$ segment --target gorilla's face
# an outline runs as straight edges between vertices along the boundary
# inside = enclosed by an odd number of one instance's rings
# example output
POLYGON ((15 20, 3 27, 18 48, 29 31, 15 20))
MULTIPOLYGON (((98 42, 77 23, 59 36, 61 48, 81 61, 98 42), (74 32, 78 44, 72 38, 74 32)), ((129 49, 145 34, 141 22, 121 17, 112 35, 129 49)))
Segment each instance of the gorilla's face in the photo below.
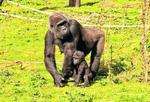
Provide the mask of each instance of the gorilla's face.
POLYGON ((57 35, 58 34, 60 35, 58 36, 64 37, 68 35, 69 33, 69 25, 67 21, 68 20, 62 20, 56 24, 57 35))
POLYGON ((80 58, 75 58, 74 56, 73 60, 73 64, 76 65, 80 63, 80 58))
POLYGON ((59 14, 55 13, 57 14, 50 16, 50 26, 53 33, 54 31, 56 35, 55 36, 56 38, 63 39, 63 38, 68 36, 69 34, 69 30, 70 32, 69 27, 69 23, 67 19, 62 15, 58 13, 59 14))
POLYGON ((73 64, 75 65, 79 64, 82 60, 84 60, 85 55, 84 54, 83 52, 79 51, 75 51, 73 55, 73 64))

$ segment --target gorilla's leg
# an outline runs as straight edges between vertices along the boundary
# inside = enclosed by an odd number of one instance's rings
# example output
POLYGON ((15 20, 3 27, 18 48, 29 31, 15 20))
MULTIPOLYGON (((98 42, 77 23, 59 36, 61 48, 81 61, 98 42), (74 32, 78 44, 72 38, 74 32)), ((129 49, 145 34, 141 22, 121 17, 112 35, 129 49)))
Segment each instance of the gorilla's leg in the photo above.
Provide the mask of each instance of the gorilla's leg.
POLYGON ((104 45, 104 40, 105 40, 103 36, 102 38, 100 38, 94 48, 91 53, 91 57, 90 66, 92 72, 93 78, 97 75, 96 74, 98 71, 100 63, 100 59, 103 51, 104 45))

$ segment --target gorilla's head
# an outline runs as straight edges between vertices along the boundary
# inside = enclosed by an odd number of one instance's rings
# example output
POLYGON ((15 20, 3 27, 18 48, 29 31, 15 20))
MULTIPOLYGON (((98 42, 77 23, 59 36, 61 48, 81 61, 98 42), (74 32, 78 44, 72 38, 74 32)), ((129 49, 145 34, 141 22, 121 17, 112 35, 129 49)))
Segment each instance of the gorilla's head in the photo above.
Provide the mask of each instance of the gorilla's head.
POLYGON ((73 55, 73 61, 74 65, 76 65, 80 63, 81 63, 82 59, 83 61, 85 56, 84 52, 80 51, 75 51, 73 55))
POLYGON ((63 38, 68 36, 70 31, 69 28, 69 21, 68 20, 63 14, 59 13, 55 13, 53 14, 49 17, 50 25, 50 27, 53 33, 54 31, 56 35, 55 36, 56 38, 63 39, 63 38))

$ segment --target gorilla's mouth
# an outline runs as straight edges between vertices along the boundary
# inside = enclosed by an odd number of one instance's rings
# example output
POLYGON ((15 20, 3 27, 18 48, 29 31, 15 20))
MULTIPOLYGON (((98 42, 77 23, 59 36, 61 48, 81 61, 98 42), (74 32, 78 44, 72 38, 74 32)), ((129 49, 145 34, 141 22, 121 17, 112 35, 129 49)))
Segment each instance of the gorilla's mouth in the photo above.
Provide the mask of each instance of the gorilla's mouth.
POLYGON ((72 41, 73 40, 73 36, 69 33, 68 34, 64 34, 62 38, 63 40, 68 41, 72 41))

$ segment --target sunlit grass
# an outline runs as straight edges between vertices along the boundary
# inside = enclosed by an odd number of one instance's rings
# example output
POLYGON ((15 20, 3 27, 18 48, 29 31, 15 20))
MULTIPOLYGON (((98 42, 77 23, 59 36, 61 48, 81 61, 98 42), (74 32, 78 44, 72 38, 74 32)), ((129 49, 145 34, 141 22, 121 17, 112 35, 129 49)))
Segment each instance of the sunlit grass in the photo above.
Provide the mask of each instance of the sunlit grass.
MULTIPOLYGON (((119 82, 115 84, 106 78, 98 78, 98 80, 89 87, 85 88, 75 87, 73 82, 69 82, 68 85, 63 88, 54 87, 53 80, 45 68, 43 60, 44 39, 45 33, 48 28, 47 21, 49 16, 38 13, 22 8, 16 6, 5 2, 0 9, 5 12, 12 14, 30 17, 35 19, 46 20, 42 22, 26 20, 16 19, 18 18, 6 17, 0 15, 0 102, 9 102, 13 101, 26 102, 34 101, 39 102, 146 102, 150 101, 150 85, 143 83, 137 81, 138 77, 141 73, 140 48, 140 40, 141 30, 138 28, 103 28, 106 34, 106 39, 105 50, 102 57, 103 67, 108 68, 110 62, 111 54, 111 45, 112 47, 112 63, 115 67, 124 68, 126 72, 123 72, 117 76, 114 76, 114 80, 119 77, 119 82)), ((141 10, 140 6, 134 4, 141 2, 140 1, 130 0, 117 0, 113 2, 109 2, 109 0, 103 1, 96 0, 97 3, 90 6, 86 4, 93 1, 89 0, 81 0, 83 5, 79 8, 75 8, 67 7, 69 1, 61 0, 47 0, 48 4, 44 3, 47 1, 37 0, 14 0, 14 2, 18 2, 23 5, 41 10, 41 9, 48 6, 48 9, 42 10, 47 12, 56 11, 60 11, 65 13, 69 16, 74 18, 80 21, 82 25, 87 24, 99 25, 99 14, 104 16, 100 23, 104 25, 122 25, 123 23, 127 25, 135 25, 140 24, 140 14, 141 10), (131 7, 126 9, 127 14, 125 17, 125 10, 123 6, 129 3, 131 7)), ((56 51, 56 59, 58 70, 61 71, 63 59, 63 54, 60 53, 57 46, 56 51)), ((86 58, 89 63, 89 56, 86 58)))

